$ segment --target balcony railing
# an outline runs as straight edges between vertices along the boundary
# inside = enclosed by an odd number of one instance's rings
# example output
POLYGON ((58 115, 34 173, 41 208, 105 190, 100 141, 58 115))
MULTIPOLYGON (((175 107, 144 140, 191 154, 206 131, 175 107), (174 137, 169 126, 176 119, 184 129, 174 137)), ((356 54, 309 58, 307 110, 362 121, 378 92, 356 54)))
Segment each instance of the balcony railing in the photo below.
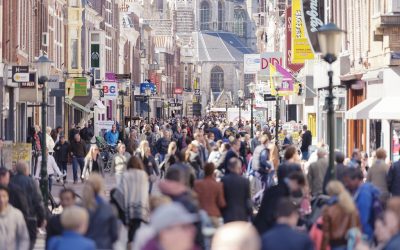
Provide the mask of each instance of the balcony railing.
POLYGON ((377 22, 377 26, 380 27, 381 27, 400 26, 400 14, 383 14, 376 17, 377 22))

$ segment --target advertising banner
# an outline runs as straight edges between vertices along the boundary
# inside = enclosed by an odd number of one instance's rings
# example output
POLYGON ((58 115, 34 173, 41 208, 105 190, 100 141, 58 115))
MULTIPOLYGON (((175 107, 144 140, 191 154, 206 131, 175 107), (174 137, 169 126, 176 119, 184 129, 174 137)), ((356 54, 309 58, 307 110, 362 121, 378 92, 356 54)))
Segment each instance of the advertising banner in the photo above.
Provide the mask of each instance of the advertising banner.
POLYGON ((270 76, 270 69, 269 65, 274 65, 278 64, 282 65, 283 63, 283 54, 280 52, 267 52, 261 54, 260 69, 262 73, 262 75, 270 76))
POLYGON ((104 98, 108 100, 116 100, 118 96, 118 85, 116 82, 112 81, 103 81, 103 90, 104 98))
POLYGON ((294 73, 299 71, 304 65, 305 64, 298 64, 292 63, 292 38, 291 40, 292 34, 292 8, 291 6, 286 9, 286 17, 285 21, 286 27, 286 37, 289 39, 286 39, 286 68, 290 70, 294 73))
POLYGON ((15 82, 29 82, 29 66, 12 66, 12 81, 15 82))
POLYGON ((314 54, 306 34, 307 30, 304 23, 302 11, 302 0, 293 0, 292 3, 292 59, 292 63, 300 64, 304 64, 305 60, 309 60, 314 59, 314 54))
POLYGON ((86 96, 88 95, 87 88, 87 79, 86 77, 82 77, 80 78, 75 78, 74 87, 74 96, 86 96))
POLYGON ((314 52, 315 53, 320 51, 317 35, 318 28, 324 25, 325 12, 324 9, 324 0, 302 0, 303 14, 305 25, 306 25, 309 42, 314 52))
POLYGON ((14 143, 10 142, 6 141, 8 142, 4 142, 2 153, 3 161, 5 165, 7 168, 11 168, 19 161, 24 161, 28 163, 30 166, 32 154, 32 145, 28 143, 14 143))
POLYGON ((257 73, 260 69, 260 63, 261 59, 260 58, 260 54, 244 54, 244 74, 257 74, 257 73))
POLYGON ((156 87, 154 83, 144 82, 146 83, 141 83, 140 86, 140 92, 143 96, 145 94, 146 90, 147 89, 151 89, 151 93, 153 94, 156 93, 156 87))

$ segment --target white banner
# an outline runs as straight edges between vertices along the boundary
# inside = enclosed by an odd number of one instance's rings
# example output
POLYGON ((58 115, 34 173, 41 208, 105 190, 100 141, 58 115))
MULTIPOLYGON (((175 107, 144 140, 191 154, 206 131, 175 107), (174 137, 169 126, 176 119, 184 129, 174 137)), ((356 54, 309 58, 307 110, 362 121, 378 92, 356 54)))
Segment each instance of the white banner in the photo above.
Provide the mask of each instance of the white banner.
POLYGON ((104 99, 113 100, 117 99, 118 95, 118 84, 115 82, 107 81, 103 81, 103 87, 104 99))
POLYGON ((260 54, 244 54, 244 74, 257 74, 257 73, 260 69, 260 63, 261 59, 260 58, 260 54))

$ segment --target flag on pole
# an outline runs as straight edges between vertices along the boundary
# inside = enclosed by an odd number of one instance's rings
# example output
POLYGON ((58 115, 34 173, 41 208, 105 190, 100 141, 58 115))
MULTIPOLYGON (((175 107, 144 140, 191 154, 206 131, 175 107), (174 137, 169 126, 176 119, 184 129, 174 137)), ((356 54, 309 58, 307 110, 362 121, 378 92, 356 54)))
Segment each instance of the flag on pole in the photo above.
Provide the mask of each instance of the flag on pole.
POLYGON ((273 65, 274 64, 269 64, 270 68, 270 77, 271 95, 272 95, 276 96, 277 94, 280 96, 286 96, 290 95, 294 93, 294 88, 295 80, 293 76, 285 69, 280 65, 279 64, 273 65), (282 76, 282 84, 279 89, 277 93, 273 76, 277 73, 275 72, 279 72, 282 76))

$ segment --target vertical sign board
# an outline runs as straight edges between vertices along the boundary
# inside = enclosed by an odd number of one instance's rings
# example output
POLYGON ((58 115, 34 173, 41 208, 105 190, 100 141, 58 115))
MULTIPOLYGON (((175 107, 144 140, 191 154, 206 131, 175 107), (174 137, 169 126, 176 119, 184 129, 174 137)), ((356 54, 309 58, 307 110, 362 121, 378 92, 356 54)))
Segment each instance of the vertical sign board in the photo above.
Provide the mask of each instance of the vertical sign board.
POLYGON ((103 89, 104 99, 109 100, 116 100, 118 96, 118 86, 117 82, 111 81, 103 81, 103 89))
POLYGON ((303 64, 305 60, 309 60, 314 59, 314 54, 310 44, 306 35, 306 28, 304 24, 302 8, 302 0, 293 0, 292 3, 292 59, 292 63, 303 64))
POLYGON ((29 82, 29 66, 12 66, 12 81, 15 82, 29 82))
POLYGON ((291 6, 286 9, 285 25, 286 23, 286 38, 287 36, 286 43, 286 68, 287 68, 292 72, 297 72, 305 65, 303 64, 298 64, 292 63, 292 55, 293 57, 292 50, 292 38, 291 40, 292 34, 292 8, 291 6))
POLYGON ((86 96, 88 95, 87 90, 87 79, 86 77, 82 77, 80 78, 75 78, 74 89, 74 96, 86 96))
POLYGON ((309 41, 314 52, 315 53, 320 51, 320 49, 317 34, 318 28, 319 28, 324 25, 325 14, 324 5, 324 0, 302 0, 304 21, 306 25, 308 37, 309 41))

